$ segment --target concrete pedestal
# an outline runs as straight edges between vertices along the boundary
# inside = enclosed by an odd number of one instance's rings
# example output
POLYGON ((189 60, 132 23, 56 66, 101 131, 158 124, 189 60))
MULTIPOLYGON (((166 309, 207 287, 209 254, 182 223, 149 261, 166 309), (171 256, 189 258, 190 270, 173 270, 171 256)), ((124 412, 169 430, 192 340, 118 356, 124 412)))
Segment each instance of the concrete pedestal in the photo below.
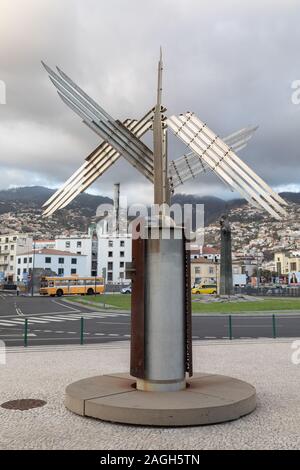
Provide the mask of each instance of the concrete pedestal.
POLYGON ((87 378, 71 384, 66 388, 66 407, 75 413, 80 415, 113 422, 140 425, 163 426, 186 426, 219 423, 237 419, 253 411, 256 406, 256 392, 253 386, 240 380, 222 375, 204 374, 199 373, 187 380, 187 387, 183 390, 170 392, 140 391, 136 389, 136 379, 127 374, 121 373, 87 378))

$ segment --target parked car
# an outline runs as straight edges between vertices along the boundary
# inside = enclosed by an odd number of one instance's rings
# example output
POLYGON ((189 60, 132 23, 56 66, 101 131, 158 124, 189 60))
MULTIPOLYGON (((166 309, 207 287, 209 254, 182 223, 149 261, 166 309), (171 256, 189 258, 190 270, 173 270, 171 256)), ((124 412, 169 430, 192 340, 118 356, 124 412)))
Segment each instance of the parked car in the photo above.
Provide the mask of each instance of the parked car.
POLYGON ((203 284, 201 285, 192 289, 192 294, 216 294, 217 292, 217 286, 214 284, 203 284))
POLYGON ((132 291, 131 286, 127 286, 123 288, 122 288, 120 292, 123 294, 131 294, 132 291))

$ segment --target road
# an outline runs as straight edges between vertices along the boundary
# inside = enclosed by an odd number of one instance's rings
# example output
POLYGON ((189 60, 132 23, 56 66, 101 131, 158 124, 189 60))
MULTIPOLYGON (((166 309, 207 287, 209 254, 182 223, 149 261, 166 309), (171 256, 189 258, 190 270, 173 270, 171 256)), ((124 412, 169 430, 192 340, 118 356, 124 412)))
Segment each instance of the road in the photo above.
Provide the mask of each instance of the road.
MULTIPOLYGON (((24 341, 24 329, 25 319, 28 318, 28 345, 78 344, 80 340, 80 318, 84 317, 84 343, 102 343, 115 341, 130 340, 130 314, 113 311, 94 311, 83 306, 71 305, 63 300, 44 297, 18 297, 6 294, 0 294, 0 339, 10 346, 22 345, 24 341)), ((262 338, 273 338, 273 331, 272 316, 260 315, 262 316, 232 315, 232 336, 237 339, 262 338)), ((193 315, 193 339, 228 339, 230 333, 228 315, 193 315)), ((300 337, 300 315, 294 314, 276 315, 276 337, 300 337)))

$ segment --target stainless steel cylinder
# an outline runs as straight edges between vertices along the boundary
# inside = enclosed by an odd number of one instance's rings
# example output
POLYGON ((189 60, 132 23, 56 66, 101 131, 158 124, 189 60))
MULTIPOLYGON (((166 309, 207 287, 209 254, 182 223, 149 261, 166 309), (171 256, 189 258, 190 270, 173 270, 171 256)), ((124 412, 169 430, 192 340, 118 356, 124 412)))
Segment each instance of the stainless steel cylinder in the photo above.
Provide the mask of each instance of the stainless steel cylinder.
POLYGON ((176 391, 185 388, 185 315, 184 292, 184 245, 182 237, 182 227, 148 227, 148 238, 146 242, 145 265, 145 367, 144 378, 137 381, 137 389, 144 390, 176 391))

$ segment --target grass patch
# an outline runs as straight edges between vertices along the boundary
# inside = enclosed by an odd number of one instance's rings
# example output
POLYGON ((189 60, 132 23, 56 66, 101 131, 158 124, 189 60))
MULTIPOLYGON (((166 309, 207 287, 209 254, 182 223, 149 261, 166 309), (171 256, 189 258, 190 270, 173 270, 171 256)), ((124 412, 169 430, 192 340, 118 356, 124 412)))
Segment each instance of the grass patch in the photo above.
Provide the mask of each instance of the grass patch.
MULTIPOLYGON (((252 311, 252 312, 259 311, 272 311, 277 312, 283 310, 300 310, 300 299, 286 299, 276 298, 268 299, 270 298, 261 301, 245 302, 217 303, 192 302, 192 309, 193 313, 200 313, 204 312, 211 313, 232 313, 252 311)), ((103 304, 110 308, 118 308, 124 310, 131 310, 131 294, 104 294, 99 296, 89 296, 83 297, 79 296, 69 297, 69 300, 78 301, 82 303, 89 302, 95 302, 99 307, 103 304)), ((200 296, 192 295, 192 299, 198 298, 200 296)))
MULTIPOLYGON (((212 303, 192 302, 192 309, 194 313, 208 312, 215 313, 230 313, 252 311, 252 312, 259 311, 273 311, 275 312, 283 310, 300 310, 300 299, 283 299, 273 298, 271 299, 267 299, 260 301, 241 302, 219 303, 212 303)), ((197 296, 193 295, 192 298, 197 298, 197 296)))
POLYGON ((79 296, 69 297, 69 300, 76 302, 84 303, 88 302, 92 302, 102 307, 103 303, 104 304, 109 307, 118 308, 124 310, 131 310, 131 295, 127 294, 101 294, 103 295, 91 296, 79 296))

